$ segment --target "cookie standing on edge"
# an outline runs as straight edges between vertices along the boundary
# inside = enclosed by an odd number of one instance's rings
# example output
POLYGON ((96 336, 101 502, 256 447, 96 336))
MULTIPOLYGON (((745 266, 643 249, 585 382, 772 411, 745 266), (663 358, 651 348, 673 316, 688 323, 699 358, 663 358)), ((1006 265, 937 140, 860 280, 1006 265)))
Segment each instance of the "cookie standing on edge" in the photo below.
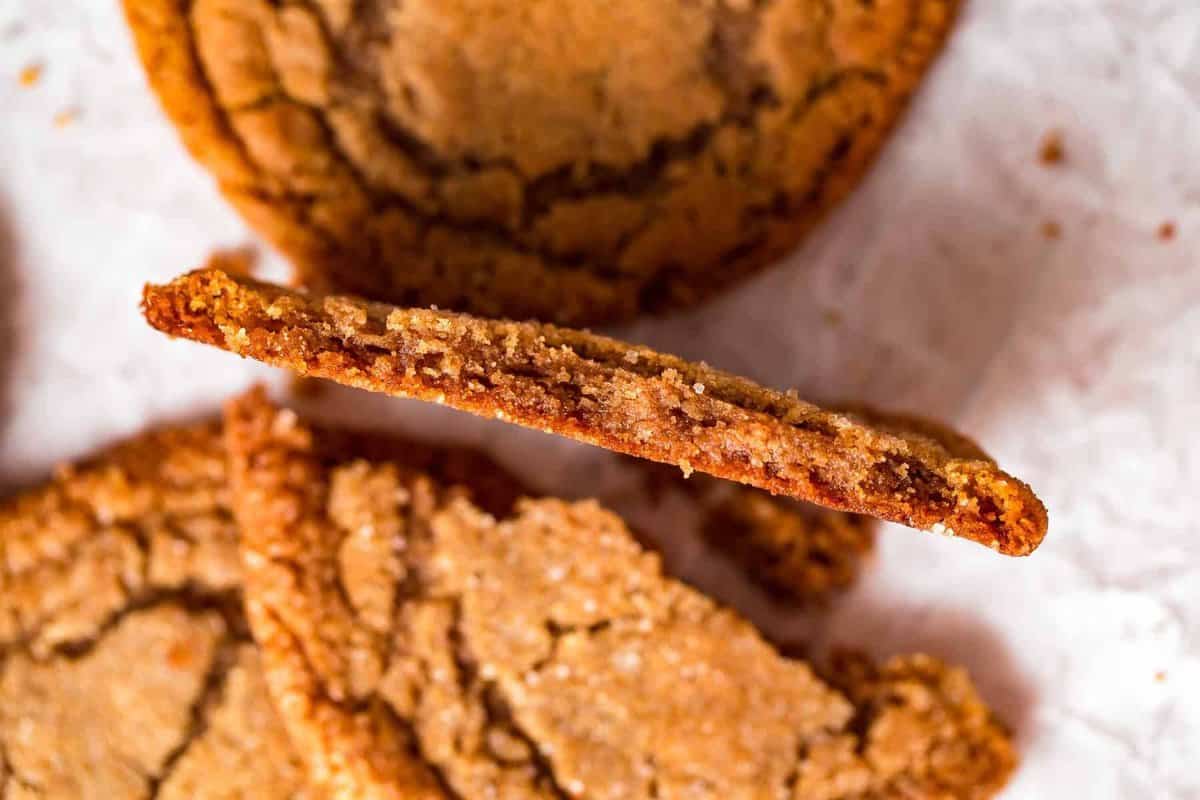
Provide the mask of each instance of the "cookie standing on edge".
POLYGON ((82 465, 65 469, 47 485, 0 504, 0 797, 101 797, 113 800, 256 798, 263 800, 301 800, 308 795, 302 767, 273 708, 240 609, 241 570, 236 527, 227 506, 226 457, 217 425, 202 425, 147 434, 115 448, 82 465))
POLYGON ((1027 555, 1045 538, 1046 510, 1030 488, 975 451, 972 443, 933 424, 913 424, 895 415, 864 416, 831 412, 723 372, 596 335, 539 324, 491 320, 427 309, 403 309, 344 296, 313 296, 204 269, 144 290, 143 309, 149 324, 168 334, 210 344, 306 375, 328 378, 351 386, 438 402, 483 416, 495 417, 640 457, 678 465, 841 510, 852 511, 972 540, 1008 555, 1027 555))
POLYGON ((767 4, 736 1, 632 0, 445 3, 432 0, 270 3, 265 0, 123 0, 147 76, 186 145, 248 221, 295 263, 302 283, 410 305, 437 305, 485 314, 586 324, 692 303, 785 254, 864 174, 947 35, 961 0, 812 0, 767 4))
POLYGON ((899 658, 879 671, 865 662, 835 670, 854 702, 819 679, 806 663, 780 658, 742 619, 661 573, 658 558, 639 549, 620 520, 592 502, 522 501, 503 519, 481 512, 459 494, 391 462, 354 459, 339 463, 322 456, 320 441, 296 418, 255 394, 228 406, 226 430, 247 575, 247 613, 260 646, 271 691, 313 778, 336 798, 639 798, 662 797, 860 800, 865 797, 986 798, 1000 790, 1015 764, 1011 743, 960 671, 924 657, 899 658))

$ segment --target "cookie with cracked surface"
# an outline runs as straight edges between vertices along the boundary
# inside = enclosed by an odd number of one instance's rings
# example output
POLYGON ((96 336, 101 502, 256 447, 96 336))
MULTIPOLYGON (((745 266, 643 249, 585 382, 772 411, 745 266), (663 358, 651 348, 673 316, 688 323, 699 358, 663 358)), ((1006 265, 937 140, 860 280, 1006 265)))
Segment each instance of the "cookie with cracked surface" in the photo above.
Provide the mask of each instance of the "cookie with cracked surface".
MULTIPOLYGON (((915 788, 937 736, 955 741, 960 718, 914 703, 916 715, 898 722, 877 686, 854 672, 854 702, 817 677, 806 663, 780 657, 740 618, 661 572, 657 557, 640 549, 620 520, 591 501, 523 500, 502 520, 477 509, 456 492, 392 462, 357 459, 339 464, 321 456, 319 437, 257 395, 229 404, 226 424, 236 512, 243 532, 248 617, 262 653, 270 689, 299 750, 332 797, 395 798, 811 798, 857 800, 892 785, 915 788), (904 722, 909 736, 887 738, 904 722)), ((946 693, 947 708, 977 701, 969 684, 946 693)), ((1005 732, 988 717, 985 731, 1005 743, 1005 732)), ((974 785, 941 797, 978 797, 974 785)))
POLYGON ((629 454, 715 475, 839 510, 876 516, 914 527, 967 538, 1009 555, 1028 555, 1043 540, 1047 523, 1045 508, 1027 485, 999 469, 968 440, 929 423, 914 424, 895 414, 833 412, 718 370, 597 335, 541 324, 493 320, 428 309, 405 309, 338 295, 308 295, 208 269, 145 290, 142 309, 151 325, 168 334, 203 342, 299 372, 370 390, 433 401, 484 416, 499 418, 629 454))
POLYGON ((301 0, 123 0, 148 78, 193 156, 213 174, 226 197, 297 266, 299 280, 315 288, 350 291, 407 305, 436 305, 487 314, 588 324, 695 302, 785 254, 861 178, 944 40, 961 0, 798 0, 792 3, 739 0, 538 0, 534 2, 405 0, 301 0))
POLYGON ((217 425, 202 425, 151 433, 119 446, 79 466, 65 468, 50 483, 0 504, 0 796, 7 798, 221 798, 300 799, 307 796, 301 765, 271 704, 238 602, 241 572, 235 525, 227 503, 226 459, 217 425))
POLYGON ((862 734, 857 737, 832 737, 810 751, 797 776, 796 796, 814 800, 908 800, 915 797, 931 800, 986 800, 1002 790, 1017 765, 1017 755, 1009 734, 982 700, 965 670, 926 655, 899 656, 878 665, 857 653, 840 653, 834 657, 826 678, 855 703, 856 719, 851 727, 862 734), (838 776, 836 793, 829 793, 830 775, 838 776))

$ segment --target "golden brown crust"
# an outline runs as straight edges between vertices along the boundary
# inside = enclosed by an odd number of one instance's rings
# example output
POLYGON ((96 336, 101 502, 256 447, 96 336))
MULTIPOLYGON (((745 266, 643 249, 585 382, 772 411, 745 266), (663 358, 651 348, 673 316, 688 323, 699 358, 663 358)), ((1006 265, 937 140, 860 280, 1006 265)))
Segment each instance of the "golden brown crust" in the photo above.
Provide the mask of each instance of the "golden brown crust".
POLYGON ((695 302, 787 252, 862 176, 946 37, 960 0, 810 0, 766 5, 728 0, 703 5, 667 0, 615 0, 602 11, 562 0, 529 7, 493 0, 472 3, 366 1, 356 5, 314 0, 277 5, 260 0, 123 0, 149 80, 193 155, 213 173, 224 193, 257 229, 293 260, 304 282, 407 304, 436 304, 493 315, 530 316, 580 324, 695 302))
POLYGON ((142 304, 149 323, 166 333, 207 343, 307 375, 329 378, 351 386, 438 402, 483 416, 497 417, 637 456, 719 476, 836 509, 866 514, 975 541, 1008 555, 1027 555, 1044 539, 1047 519, 1044 507, 1027 485, 998 469, 991 460, 953 455, 966 446, 959 438, 943 443, 928 436, 939 429, 897 430, 895 415, 880 426, 852 416, 830 412, 729 374, 599 336, 538 324, 488 320, 425 309, 401 309, 342 296, 309 296, 212 271, 198 271, 164 286, 147 286, 142 304))
POLYGON ((657 558, 640 550, 620 521, 594 504, 525 500, 504 520, 483 514, 457 494, 391 461, 329 460, 316 437, 293 417, 254 395, 229 405, 226 430, 234 466, 233 480, 247 570, 247 606, 274 696, 299 748, 334 797, 647 798, 661 796, 862 800, 869 797, 986 798, 1002 783, 1012 760, 976 774, 988 784, 959 783, 969 765, 953 765, 955 741, 971 741, 970 753, 1002 753, 1008 737, 990 718, 962 674, 930 659, 912 659, 921 669, 913 678, 900 661, 872 674, 867 667, 838 670, 855 706, 817 679, 807 664, 778 657, 742 620, 661 573, 657 558))
POLYGON ((306 796, 301 769, 267 696, 237 601, 241 572, 236 529, 227 505, 226 460, 216 425, 197 425, 145 434, 78 465, 63 468, 52 482, 0 504, 0 797, 207 798, 240 797, 279 800, 306 796))

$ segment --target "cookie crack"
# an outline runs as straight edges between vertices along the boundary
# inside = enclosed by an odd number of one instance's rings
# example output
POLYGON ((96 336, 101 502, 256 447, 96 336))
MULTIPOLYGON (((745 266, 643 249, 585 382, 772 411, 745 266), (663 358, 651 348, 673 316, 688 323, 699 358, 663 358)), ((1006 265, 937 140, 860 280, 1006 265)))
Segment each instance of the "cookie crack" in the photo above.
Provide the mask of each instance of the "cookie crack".
MULTIPOLYGON (((460 690, 464 696, 470 696, 475 685, 481 686, 480 701, 489 725, 501 727, 515 736, 526 745, 530 754, 529 763, 546 787, 557 800, 571 800, 571 794, 564 788, 554 770, 553 765, 534 736, 522 726, 512 708, 511 700, 504 692, 498 680, 484 678, 477 667, 478 661, 471 652, 469 641, 463 630, 463 611, 461 598, 454 598, 451 602, 450 650, 456 666, 460 690)), ((556 649, 562 635, 555 635, 548 622, 547 627, 553 637, 552 651, 556 649)))
MULTIPOLYGON (((582 170, 578 164, 566 164, 537 175, 523 176, 511 157, 483 157, 476 154, 453 160, 439 156, 433 145, 389 115, 378 111, 373 113, 383 137, 429 177, 438 178, 495 169, 507 170, 529 184, 528 196, 544 198, 549 187, 569 185, 573 176, 585 180, 563 195, 564 199, 604 190, 617 191, 632 184, 623 175, 643 174, 650 165, 656 173, 648 183, 658 179, 672 163, 689 159, 705 148, 701 146, 679 148, 674 145, 700 140, 705 146, 718 129, 731 124, 750 126, 757 110, 778 104, 778 100, 765 78, 765 71, 747 65, 742 55, 757 25, 757 11, 738 11, 722 6, 706 49, 705 65, 725 99, 726 109, 715 122, 700 123, 689 132, 675 137, 658 137, 650 149, 657 152, 630 168, 613 168, 598 162, 588 162, 582 170), (720 61, 733 61, 733 69, 720 67, 720 61), (660 154, 665 151, 679 153, 664 160, 660 154), (725 36, 730 29, 737 31, 733 37, 725 36), (736 73, 745 73, 752 78, 747 80, 736 73), (539 189, 543 181, 548 186, 539 189)), ((374 96, 385 94, 378 77, 357 64, 362 60, 348 54, 348 45, 332 32, 325 17, 311 0, 302 0, 302 4, 318 20, 325 40, 339 65, 356 79, 369 81, 374 96)), ((532 203, 525 211, 535 210, 542 204, 532 203)))
POLYGON ((646 760, 646 766, 650 775, 648 782, 647 792, 650 798, 657 800, 660 796, 660 785, 659 772, 656 758, 651 753, 646 760))
POLYGON ((412 757, 420 762, 431 777, 446 800, 474 800, 458 792, 440 765, 425 757, 421 750, 420 742, 412 724, 404 719, 385 701, 377 704, 379 710, 388 720, 390 724, 406 732, 412 751, 412 757))
POLYGON ((149 776, 148 800, 155 800, 193 744, 208 730, 210 712, 218 706, 223 696, 228 678, 236 661, 237 637, 227 632, 217 647, 201 688, 190 707, 188 727, 178 743, 164 759, 156 775, 149 776))
POLYGON ((207 591, 190 583, 180 588, 167 590, 155 589, 142 593, 106 619, 88 638, 61 642, 49 650, 50 654, 65 661, 77 661, 87 657, 101 643, 103 639, 126 619, 135 614, 162 605, 176 605, 190 614, 217 613, 232 635, 243 630, 238 610, 240 602, 238 590, 207 591))
POLYGON ((761 64, 755 65, 747 58, 760 27, 762 12, 759 0, 753 0, 743 8, 736 8, 730 3, 717 3, 713 9, 714 19, 704 58, 705 68, 724 96, 728 113, 750 117, 762 108, 779 106, 780 99, 769 82, 767 71, 761 64))
POLYGON ((8 797, 8 781, 12 781, 25 793, 40 797, 46 797, 45 789, 24 776, 11 765, 6 763, 7 771, 4 775, 5 780, 4 784, 0 785, 0 800, 8 797))
MULTIPOLYGON (((431 212, 407 194, 377 190, 344 148, 320 108, 309 106, 280 92, 254 102, 252 108, 279 102, 295 103, 310 110, 334 159, 353 183, 369 197, 371 205, 378 214, 398 210, 419 226, 421 237, 440 227, 536 260, 554 271, 586 269, 600 279, 615 281, 632 280, 619 266, 624 254, 653 221, 649 217, 618 239, 611 255, 601 263, 582 253, 563 253, 527 240, 535 224, 558 205, 594 196, 615 195, 636 198, 667 190, 661 186, 664 174, 675 164, 688 162, 709 151, 718 134, 727 129, 750 129, 753 120, 732 116, 702 125, 684 138, 662 138, 653 144, 647 157, 632 167, 619 170, 592 163, 582 173, 569 165, 531 180, 521 194, 520 224, 514 229, 500 223, 483 220, 463 220, 443 212, 431 212)), ((799 200, 780 195, 772 203, 747 206, 744 215, 785 219, 807 205, 819 202, 831 177, 853 144, 854 134, 847 132, 826 157, 811 187, 799 200)), ((340 192, 335 185, 325 192, 299 189, 285 182, 275 191, 269 185, 237 186, 237 191, 267 203, 286 198, 295 204, 309 229, 318 232, 328 245, 336 247, 341 237, 321 224, 311 206, 340 192)), ((821 99, 837 90, 843 81, 859 76, 883 85, 886 81, 884 74, 867 70, 845 70, 814 86, 801 104, 791 111, 794 122, 803 118, 821 99)), ((762 237, 733 246, 722 258, 730 259, 759 247, 762 237)), ((240 139, 235 135, 248 162, 263 172, 240 139)), ((509 164, 478 162, 480 167, 511 169, 509 164)), ((366 240, 373 249, 375 242, 368 236, 366 240)))
POLYGON ((0 736, 0 780, 0 800, 8 797, 8 782, 13 781, 23 792, 39 796, 44 796, 44 790, 18 771, 10 758, 6 742, 0 736))
MULTIPOLYGON (((155 586, 150 576, 152 554, 149 537, 144 525, 136 523, 119 525, 103 522, 91 505, 64 497, 65 509, 87 515, 90 525, 89 534, 74 541, 50 564, 74 564, 89 544, 95 541, 96 531, 107 530, 126 535, 138 549, 141 560, 141 572, 137 585, 132 585, 120 575, 121 587, 125 593, 124 605, 100 623, 96 630, 86 637, 59 642, 49 649, 48 653, 71 659, 86 656, 97 642, 130 614, 164 602, 177 601, 188 610, 219 610, 226 623, 232 625, 237 615, 232 609, 236 606, 236 590, 216 590, 205 587, 195 580, 190 580, 176 590, 155 586)), ((28 651, 45 630, 64 609, 54 609, 34 620, 12 639, 0 643, 0 659, 16 651, 28 651)), ((190 540, 174 523, 175 517, 167 516, 162 521, 178 538, 190 540)), ((37 567, 46 566, 42 561, 37 567)))

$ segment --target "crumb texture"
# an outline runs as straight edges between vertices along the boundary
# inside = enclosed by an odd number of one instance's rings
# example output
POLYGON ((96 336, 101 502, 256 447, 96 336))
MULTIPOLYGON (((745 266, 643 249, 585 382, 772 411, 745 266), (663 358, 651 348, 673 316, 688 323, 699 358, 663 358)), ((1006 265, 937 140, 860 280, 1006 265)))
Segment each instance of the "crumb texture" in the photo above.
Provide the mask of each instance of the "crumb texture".
POLYGON ((241 572, 235 525, 229 509, 225 454, 217 425, 205 425, 146 434, 82 464, 63 469, 51 483, 0 505, 0 796, 7 798, 260 798, 264 800, 305 797, 299 764, 269 701, 237 602, 241 572))
POLYGON ((333 796, 456 798, 746 798, 987 797, 1005 780, 1013 758, 1007 735, 979 702, 970 683, 931 658, 910 692, 904 663, 877 673, 838 665, 842 691, 818 677, 807 663, 782 658, 737 616, 662 573, 657 557, 640 549, 620 520, 591 501, 522 500, 503 519, 481 511, 460 491, 389 461, 332 461, 321 454, 319 440, 294 418, 253 396, 230 405, 226 432, 233 457, 234 502, 242 528, 249 618, 261 650, 270 689, 301 752, 333 796), (939 779, 968 733, 1009 759, 995 767, 990 788, 939 779))
POLYGON ((338 295, 307 295, 206 269, 145 291, 143 306, 148 321, 162 332, 211 344, 271 364, 361 388, 437 402, 487 417, 497 417, 646 459, 677 465, 686 473, 700 471, 839 510, 871 515, 915 527, 970 539, 1007 555, 1027 555, 1045 538, 1046 510, 1028 486, 1001 470, 970 441, 940 425, 862 409, 843 413, 827 410, 723 372, 600 336, 549 325, 492 320, 429 309, 405 309, 338 295))
POLYGON ((696 301, 786 252, 863 174, 947 35, 959 0, 803 0, 783 4, 727 0, 537 0, 533 2, 400 0, 270 2, 259 0, 123 0, 150 81, 193 155, 210 170, 245 217, 294 261, 303 281, 398 302, 578 323, 599 321, 696 301))

